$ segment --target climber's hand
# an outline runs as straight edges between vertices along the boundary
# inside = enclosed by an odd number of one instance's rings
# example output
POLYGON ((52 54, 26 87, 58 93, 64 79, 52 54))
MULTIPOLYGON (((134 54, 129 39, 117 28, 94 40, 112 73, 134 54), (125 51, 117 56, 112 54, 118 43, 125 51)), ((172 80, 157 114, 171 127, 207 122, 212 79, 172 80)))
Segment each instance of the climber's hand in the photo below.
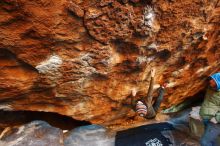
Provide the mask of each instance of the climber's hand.
POLYGON ((213 117, 210 121, 215 124, 217 124, 218 123, 215 117, 213 117))
POLYGON ((155 69, 153 67, 151 70, 151 77, 154 77, 155 75, 155 69))
POLYGON ((136 88, 133 88, 131 91, 132 96, 136 96, 137 90, 136 88))

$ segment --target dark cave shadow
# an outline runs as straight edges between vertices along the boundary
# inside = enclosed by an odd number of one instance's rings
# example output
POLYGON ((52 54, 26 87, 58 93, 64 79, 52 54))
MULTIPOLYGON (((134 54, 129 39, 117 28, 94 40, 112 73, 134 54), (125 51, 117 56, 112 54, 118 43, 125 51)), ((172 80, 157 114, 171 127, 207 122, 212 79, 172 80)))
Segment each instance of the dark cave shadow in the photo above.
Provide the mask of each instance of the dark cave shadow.
POLYGON ((70 130, 77 127, 81 126, 90 125, 91 123, 87 121, 82 121, 76 120, 70 117, 64 115, 56 114, 58 113, 47 112, 29 111, 6 111, 0 110, 0 128, 3 128, 8 127, 22 125, 31 122, 31 121, 40 120, 44 121, 48 123, 52 126, 65 130, 70 130))

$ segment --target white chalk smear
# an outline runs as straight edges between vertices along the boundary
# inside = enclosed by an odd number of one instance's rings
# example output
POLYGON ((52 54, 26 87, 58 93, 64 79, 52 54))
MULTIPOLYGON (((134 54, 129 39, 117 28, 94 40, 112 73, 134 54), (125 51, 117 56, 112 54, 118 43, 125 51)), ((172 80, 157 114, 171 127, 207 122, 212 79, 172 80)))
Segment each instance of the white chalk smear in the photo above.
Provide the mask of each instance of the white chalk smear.
POLYGON ((58 69, 62 63, 62 59, 58 56, 56 55, 51 56, 48 60, 41 62, 38 66, 37 64, 36 68, 39 72, 40 73, 45 74, 53 72, 58 70, 58 69))

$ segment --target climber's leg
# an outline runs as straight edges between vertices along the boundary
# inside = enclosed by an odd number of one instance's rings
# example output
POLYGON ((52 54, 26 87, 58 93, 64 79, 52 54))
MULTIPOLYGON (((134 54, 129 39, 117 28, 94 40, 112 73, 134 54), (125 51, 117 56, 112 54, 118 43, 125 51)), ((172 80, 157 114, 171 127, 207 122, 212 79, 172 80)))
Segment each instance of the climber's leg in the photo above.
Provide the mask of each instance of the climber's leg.
POLYGON ((157 99, 156 100, 155 105, 154 103, 153 107, 155 111, 156 112, 157 112, 160 106, 163 99, 163 97, 165 90, 163 86, 161 86, 159 90, 159 95, 157 99))
POLYGON ((220 134, 220 125, 218 124, 210 123, 212 122, 208 121, 205 124, 205 130, 203 135, 200 140, 200 142, 201 146, 218 146, 216 139, 217 139, 217 138, 220 134))

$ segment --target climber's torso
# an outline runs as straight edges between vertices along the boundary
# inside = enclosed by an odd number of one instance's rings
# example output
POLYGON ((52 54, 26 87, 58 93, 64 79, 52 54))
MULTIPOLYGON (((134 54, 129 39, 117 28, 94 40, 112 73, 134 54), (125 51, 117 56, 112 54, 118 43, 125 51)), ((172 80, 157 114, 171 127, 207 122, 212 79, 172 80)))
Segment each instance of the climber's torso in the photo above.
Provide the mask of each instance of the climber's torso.
POLYGON ((208 88, 206 93, 204 101, 201 108, 200 113, 201 116, 206 118, 210 118, 214 116, 216 116, 217 113, 220 112, 220 91, 217 91, 210 88, 208 88))

